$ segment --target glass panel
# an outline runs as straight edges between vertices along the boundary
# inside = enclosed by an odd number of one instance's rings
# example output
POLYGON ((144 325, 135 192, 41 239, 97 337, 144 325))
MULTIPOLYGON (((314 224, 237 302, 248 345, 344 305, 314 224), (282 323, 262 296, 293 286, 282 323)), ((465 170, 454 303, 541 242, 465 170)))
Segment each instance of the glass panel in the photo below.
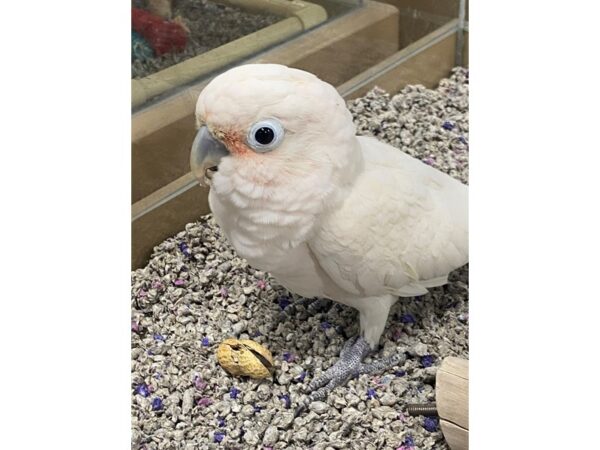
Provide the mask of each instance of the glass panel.
POLYGON ((289 40, 361 6, 364 0, 318 0, 312 1, 280 0, 132 0, 132 78, 134 82, 134 108, 155 97, 161 96, 197 81, 241 61, 289 40), (136 91, 145 88, 144 98, 136 98, 136 91))

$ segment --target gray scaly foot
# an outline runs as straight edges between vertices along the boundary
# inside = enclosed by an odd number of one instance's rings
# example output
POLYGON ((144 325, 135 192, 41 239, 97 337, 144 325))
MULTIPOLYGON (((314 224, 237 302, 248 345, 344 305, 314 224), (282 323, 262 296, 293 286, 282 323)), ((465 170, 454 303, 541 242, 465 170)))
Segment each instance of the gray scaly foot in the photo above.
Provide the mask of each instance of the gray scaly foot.
POLYGON ((405 353, 399 353, 391 357, 387 358, 367 364, 362 362, 367 355, 371 352, 371 347, 363 337, 357 336, 349 339, 344 345, 341 351, 339 360, 322 374, 310 382, 305 391, 308 395, 307 399, 296 409, 295 418, 299 415, 314 401, 319 401, 325 399, 330 392, 335 388, 344 384, 353 377, 358 375, 375 373, 383 371, 394 366, 403 364, 406 359, 405 353))

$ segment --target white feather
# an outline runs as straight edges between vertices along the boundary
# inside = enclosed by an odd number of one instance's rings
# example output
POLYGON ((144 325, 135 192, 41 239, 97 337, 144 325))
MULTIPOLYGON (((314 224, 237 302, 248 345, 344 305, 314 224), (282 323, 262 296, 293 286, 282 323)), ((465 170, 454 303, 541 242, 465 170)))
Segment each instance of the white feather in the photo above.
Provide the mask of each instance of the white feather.
POLYGON ((359 138, 365 163, 363 172, 356 179, 352 189, 339 208, 324 212, 319 226, 309 245, 324 269, 333 280, 347 290, 369 296, 391 293, 401 296, 423 295, 427 288, 442 284, 450 272, 468 262, 468 188, 454 179, 388 145, 371 138, 359 138))

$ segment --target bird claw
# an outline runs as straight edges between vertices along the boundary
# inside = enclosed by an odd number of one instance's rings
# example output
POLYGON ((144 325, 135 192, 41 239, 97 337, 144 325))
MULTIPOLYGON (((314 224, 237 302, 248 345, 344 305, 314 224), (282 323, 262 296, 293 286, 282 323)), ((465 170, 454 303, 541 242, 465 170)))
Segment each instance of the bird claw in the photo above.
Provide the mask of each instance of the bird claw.
POLYGON ((367 355, 371 352, 371 347, 362 336, 356 336, 347 340, 341 351, 339 360, 322 374, 311 381, 305 389, 305 393, 308 394, 306 398, 295 410, 294 419, 305 411, 312 402, 323 400, 327 397, 327 395, 337 387, 343 385, 353 377, 356 377, 362 374, 369 374, 383 371, 397 365, 402 365, 407 358, 403 352, 387 358, 367 364, 362 362, 367 355))

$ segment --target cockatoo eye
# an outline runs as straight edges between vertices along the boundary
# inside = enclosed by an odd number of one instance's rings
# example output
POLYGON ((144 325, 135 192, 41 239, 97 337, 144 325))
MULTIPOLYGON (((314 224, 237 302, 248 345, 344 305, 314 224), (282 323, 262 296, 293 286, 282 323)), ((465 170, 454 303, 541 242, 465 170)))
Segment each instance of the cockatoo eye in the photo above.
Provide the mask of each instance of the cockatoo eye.
POLYGON ((257 152, 268 152, 278 147, 284 136, 284 129, 280 122, 275 119, 265 119, 255 123, 250 129, 247 138, 249 146, 257 152))

